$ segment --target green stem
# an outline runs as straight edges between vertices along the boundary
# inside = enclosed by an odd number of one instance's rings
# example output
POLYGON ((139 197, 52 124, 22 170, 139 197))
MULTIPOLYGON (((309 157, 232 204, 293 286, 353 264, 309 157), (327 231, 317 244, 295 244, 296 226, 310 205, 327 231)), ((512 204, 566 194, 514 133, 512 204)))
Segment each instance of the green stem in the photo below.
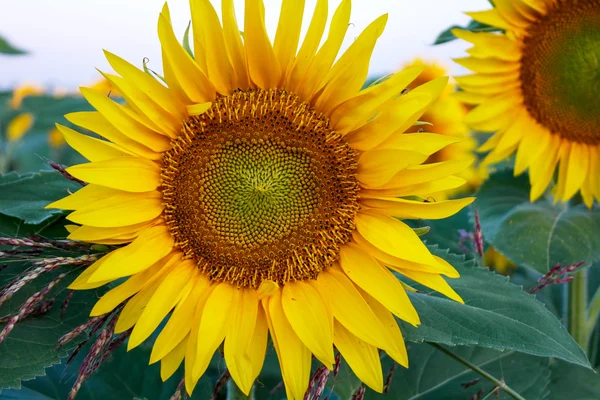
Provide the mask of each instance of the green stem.
POLYGON ((568 290, 568 330, 577 343, 587 352, 589 332, 587 328, 587 269, 581 269, 574 274, 574 279, 569 283, 568 290))
POLYGON ((494 384, 501 389, 507 394, 513 398, 519 400, 526 400, 511 388, 504 382, 496 378, 475 365, 443 347, 441 345, 434 343, 428 343, 432 346, 464 365, 477 373, 494 384))
POLYGON ((227 400, 255 400, 254 390, 253 386, 251 390, 249 396, 246 396, 238 387, 232 379, 227 380, 227 400))

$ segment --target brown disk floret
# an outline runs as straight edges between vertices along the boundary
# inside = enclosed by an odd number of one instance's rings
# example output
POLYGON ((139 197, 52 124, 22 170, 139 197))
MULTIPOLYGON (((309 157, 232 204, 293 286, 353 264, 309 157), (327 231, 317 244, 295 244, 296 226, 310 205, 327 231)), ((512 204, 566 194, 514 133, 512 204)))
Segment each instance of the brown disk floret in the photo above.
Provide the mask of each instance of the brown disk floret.
POLYGON ((166 222, 185 256, 194 260, 202 271, 215 281, 227 281, 239 287, 258 287, 263 280, 272 280, 279 283, 314 278, 338 258, 340 246, 350 241, 358 205, 359 186, 355 176, 357 167, 356 154, 336 132, 329 128, 328 119, 313 110, 296 96, 281 90, 254 90, 247 92, 240 91, 217 99, 206 113, 192 117, 184 124, 180 137, 173 141, 173 148, 163 156, 162 183, 166 222))

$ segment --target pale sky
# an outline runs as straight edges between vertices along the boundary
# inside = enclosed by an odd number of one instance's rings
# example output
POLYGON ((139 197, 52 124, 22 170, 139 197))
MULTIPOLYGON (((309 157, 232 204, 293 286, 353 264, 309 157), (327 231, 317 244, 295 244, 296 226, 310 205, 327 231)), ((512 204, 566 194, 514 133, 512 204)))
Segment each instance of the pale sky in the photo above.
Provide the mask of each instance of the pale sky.
MULTIPOLYGON (((0 56, 0 89, 26 83, 35 83, 51 88, 72 89, 100 78, 95 68, 111 71, 103 56, 102 49, 107 49, 140 66, 143 58, 148 56, 151 69, 160 70, 160 49, 156 31, 158 15, 165 0, 0 0, 0 34, 17 46, 30 51, 29 55, 17 57, 0 56)), ((387 28, 379 40, 372 59, 371 74, 376 75, 392 72, 416 57, 439 61, 449 67, 451 74, 460 74, 465 71, 452 63, 450 58, 461 57, 468 46, 457 41, 442 46, 431 46, 437 35, 452 24, 464 25, 470 20, 463 12, 489 9, 488 0, 354 0, 351 21, 344 48, 373 20, 382 14, 389 13, 387 28)), ((181 38, 190 18, 187 0, 170 0, 169 4, 176 33, 181 38)), ((268 29, 271 34, 275 32, 281 0, 264 0, 268 29)), ((305 30, 317 0, 306 0, 305 30)), ((238 17, 242 21, 244 0, 235 0, 238 17)), ((330 17, 341 0, 330 0, 330 17)), ((220 0, 211 0, 216 8, 220 10, 220 0)))

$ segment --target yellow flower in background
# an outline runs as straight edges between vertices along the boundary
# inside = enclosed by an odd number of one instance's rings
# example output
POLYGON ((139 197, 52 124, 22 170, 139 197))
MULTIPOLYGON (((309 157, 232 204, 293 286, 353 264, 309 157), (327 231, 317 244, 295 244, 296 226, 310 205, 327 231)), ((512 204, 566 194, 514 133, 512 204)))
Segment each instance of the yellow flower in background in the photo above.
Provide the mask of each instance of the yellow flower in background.
POLYGON ((184 362, 186 388, 190 394, 222 341, 226 364, 236 384, 247 394, 262 368, 269 333, 277 353, 288 398, 301 400, 308 386, 312 355, 330 369, 334 363, 334 345, 362 382, 381 393, 383 381, 378 348, 404 366, 408 365, 406 349, 394 316, 416 326, 420 318, 392 270, 458 301, 462 301, 441 275, 457 279, 458 272, 441 258, 433 256, 410 227, 397 218, 444 218, 459 211, 474 199, 427 202, 405 199, 414 196, 423 197, 465 183, 457 176, 468 165, 451 161, 422 165, 431 155, 460 138, 432 133, 404 134, 447 87, 447 78, 439 78, 399 95, 423 71, 422 67, 409 68, 363 91, 372 51, 388 20, 386 15, 374 20, 338 60, 338 54, 350 22, 350 0, 343 0, 335 12, 326 39, 319 48, 326 26, 328 1, 318 1, 306 35, 299 47, 303 10, 301 2, 284 0, 273 45, 266 33, 262 0, 246 0, 243 29, 238 28, 232 0, 222 0, 222 23, 208 0, 191 1, 195 57, 191 58, 175 37, 166 5, 160 15, 158 27, 166 86, 116 55, 106 52, 109 63, 120 76, 103 74, 128 102, 126 107, 114 101, 102 91, 82 87, 83 95, 97 111, 67 114, 71 123, 92 131, 109 141, 99 140, 58 125, 67 142, 91 162, 66 169, 71 175, 90 183, 75 193, 48 206, 72 211, 69 239, 120 246, 84 271, 70 287, 77 290, 93 289, 126 276, 128 280, 107 292, 92 309, 92 316, 108 313, 125 301, 114 332, 132 331, 127 347, 134 348, 147 339, 170 311, 175 310, 154 344, 150 363, 161 361, 161 376, 164 381, 184 362))
MULTIPOLYGON (((430 164, 449 161, 453 161, 458 165, 470 166, 456 176, 466 180, 466 185, 459 188, 433 194, 432 197, 438 200, 443 199, 465 190, 475 190, 487 176, 486 170, 475 165, 475 158, 474 151, 476 147, 476 143, 464 121, 468 108, 452 96, 457 88, 450 82, 440 96, 422 116, 421 121, 431 124, 430 126, 417 125, 411 128, 408 132, 417 132, 419 129, 455 137, 461 140, 457 143, 451 144, 431 155, 425 163, 430 164)), ((412 89, 427 82, 446 75, 447 71, 443 66, 437 63, 416 59, 404 68, 422 67, 423 71, 407 88, 412 89)))
POLYGON ((456 36, 474 44, 468 52, 470 57, 454 60, 477 73, 456 79, 464 91, 460 96, 466 103, 479 105, 465 118, 470 127, 480 131, 497 132, 481 149, 490 153, 485 160, 487 164, 501 161, 516 151, 515 174, 519 175, 528 169, 531 183, 531 202, 544 194, 558 166, 556 200, 567 201, 579 191, 588 207, 592 206, 595 197, 600 199, 600 103, 598 99, 600 47, 600 0, 494 0, 495 8, 484 12, 467 13, 475 20, 503 29, 506 33, 476 33, 460 30, 452 31, 456 36))
POLYGON ((49 132, 48 137, 48 144, 53 148, 60 148, 66 143, 63 135, 58 128, 54 128, 49 132))
POLYGON ((13 109, 17 109, 21 107, 23 99, 29 96, 33 96, 43 94, 45 90, 41 87, 33 84, 25 84, 16 87, 13 91, 13 95, 9 102, 9 106, 13 109))
POLYGON ((503 255, 497 251, 494 247, 490 246, 486 252, 485 252, 483 261, 484 265, 494 270, 503 275, 509 275, 516 267, 515 263, 514 263, 508 259, 503 255))
POLYGON ((21 113, 13 118, 8 124, 6 134, 9 142, 17 142, 30 130, 33 125, 34 121, 34 117, 32 113, 21 113))

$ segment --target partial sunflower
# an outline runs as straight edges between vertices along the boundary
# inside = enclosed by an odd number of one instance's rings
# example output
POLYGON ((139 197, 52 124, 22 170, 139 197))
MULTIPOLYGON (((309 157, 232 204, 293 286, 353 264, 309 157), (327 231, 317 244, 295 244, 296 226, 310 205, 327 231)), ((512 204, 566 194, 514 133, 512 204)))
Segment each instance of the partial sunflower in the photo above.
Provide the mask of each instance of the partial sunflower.
POLYGON ((481 147, 482 152, 492 150, 484 162, 490 164, 506 158, 516 151, 515 175, 519 175, 529 168, 532 201, 540 197, 548 186, 558 165, 556 200, 567 201, 579 191, 589 208, 593 205, 594 198, 600 198, 600 102, 597 97, 600 86, 600 0, 494 0, 495 8, 484 12, 467 13, 474 19, 501 29, 505 33, 476 33, 460 30, 452 30, 456 36, 474 44, 468 52, 471 57, 455 59, 457 63, 473 70, 476 74, 455 78, 464 91, 460 97, 467 103, 480 105, 467 115, 466 121, 473 129, 497 133, 481 147))
MULTIPOLYGON (((476 158, 474 154, 476 146, 476 141, 471 135, 470 130, 464 121, 469 108, 453 96, 456 91, 456 84, 449 83, 441 94, 425 112, 421 118, 421 122, 426 122, 429 126, 418 125, 411 128, 407 132, 417 132, 425 129, 432 132, 459 138, 459 142, 444 147, 430 156, 425 163, 429 164, 449 161, 470 166, 456 175, 466 180, 467 184, 458 189, 437 193, 432 196, 438 201, 466 190, 473 191, 478 187, 487 176, 486 169, 475 164, 476 158)), ((423 71, 407 88, 411 90, 430 81, 447 75, 447 70, 443 65, 433 62, 416 59, 404 68, 422 67, 423 71)))
POLYGON ((456 279, 459 273, 444 260, 431 254, 410 227, 396 218, 445 218, 472 202, 472 198, 432 203, 403 199, 457 187, 466 181, 453 175, 465 167, 452 162, 421 165, 432 154, 459 139, 432 133, 404 134, 447 86, 447 78, 436 79, 401 96, 400 92, 423 71, 419 66, 401 72, 363 91, 372 50, 387 21, 386 14, 369 25, 340 58, 336 59, 350 20, 350 0, 343 0, 335 12, 325 42, 319 47, 326 25, 329 1, 319 0, 303 42, 299 47, 304 1, 284 0, 273 46, 266 32, 262 0, 246 0, 244 29, 238 28, 232 0, 222 0, 222 22, 209 0, 192 0, 194 59, 176 39, 166 5, 159 17, 158 32, 162 48, 165 85, 112 53, 105 54, 118 75, 104 74, 127 102, 126 107, 94 89, 81 89, 84 96, 98 111, 67 114, 66 119, 107 139, 99 140, 58 125, 67 142, 91 162, 67 168, 70 174, 90 184, 48 207, 71 210, 70 239, 122 246, 97 261, 76 279, 71 289, 92 289, 124 277, 130 278, 104 295, 93 308, 92 315, 106 314, 125 302, 114 331, 132 331, 127 347, 134 348, 147 339, 171 310, 172 314, 154 344, 150 363, 161 361, 161 378, 166 379, 184 362, 186 391, 191 392, 222 342, 226 365, 239 388, 247 394, 262 369, 269 333, 278 356, 288 399, 302 399, 307 388, 313 355, 330 369, 334 363, 334 345, 362 381, 378 392, 384 387, 378 348, 406 367, 408 363, 404 342, 394 316, 417 326, 420 318, 392 269, 457 301, 462 301, 441 275, 456 279))

